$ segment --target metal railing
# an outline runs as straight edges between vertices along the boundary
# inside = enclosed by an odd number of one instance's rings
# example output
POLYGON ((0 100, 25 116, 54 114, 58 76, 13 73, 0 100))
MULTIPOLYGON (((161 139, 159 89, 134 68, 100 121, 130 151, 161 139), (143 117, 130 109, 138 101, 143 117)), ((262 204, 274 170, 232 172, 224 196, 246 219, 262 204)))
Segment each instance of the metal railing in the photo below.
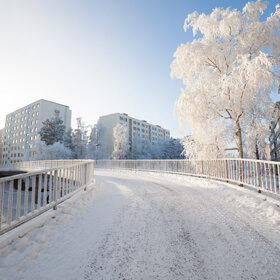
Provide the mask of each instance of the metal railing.
POLYGON ((256 189, 259 191, 264 190, 279 195, 279 186, 280 162, 276 162, 259 160, 243 159, 230 158, 226 159, 204 160, 99 160, 95 162, 95 167, 98 168, 123 169, 134 170, 160 172, 175 173, 189 175, 221 180, 251 187, 256 189))
POLYGON ((47 161, 23 162, 10 165, 0 165, 0 171, 15 170, 22 171, 37 170, 22 174, 6 177, 0 179, 0 235, 9 230, 23 223, 37 215, 51 208, 57 210, 57 205, 77 192, 85 188, 93 181, 94 173, 94 161, 90 160, 63 160, 61 161, 47 161))

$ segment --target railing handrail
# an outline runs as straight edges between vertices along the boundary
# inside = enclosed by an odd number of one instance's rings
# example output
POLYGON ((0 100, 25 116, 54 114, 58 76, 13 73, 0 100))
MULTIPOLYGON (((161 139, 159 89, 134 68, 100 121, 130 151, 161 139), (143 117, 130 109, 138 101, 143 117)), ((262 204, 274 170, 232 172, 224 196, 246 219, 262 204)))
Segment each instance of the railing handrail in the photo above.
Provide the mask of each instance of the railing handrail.
POLYGON ((219 158, 217 159, 122 159, 116 160, 112 159, 106 160, 96 160, 96 162, 99 161, 106 161, 110 162, 117 161, 137 161, 141 162, 146 161, 184 161, 199 161, 197 162, 206 161, 218 161, 231 160, 250 161, 255 161, 263 163, 270 163, 280 165, 280 161, 264 160, 251 159, 243 158, 219 158))
POLYGON ((72 164, 78 164, 80 163, 92 161, 93 160, 84 159, 86 160, 71 159, 73 160, 49 160, 29 161, 25 161, 21 162, 4 164, 0 165, 0 171, 4 171, 10 168, 29 168, 33 169, 42 168, 46 168, 46 164, 50 164, 54 167, 57 167, 72 164))
POLYGON ((28 171, 25 173, 18 174, 1 178, 0 179, 0 183, 3 182, 18 179, 28 177, 26 176, 38 175, 42 173, 49 172, 55 170, 57 170, 61 168, 68 168, 83 165, 87 164, 88 160, 87 162, 82 162, 74 164, 68 165, 63 165, 50 168, 37 170, 35 171, 28 171))

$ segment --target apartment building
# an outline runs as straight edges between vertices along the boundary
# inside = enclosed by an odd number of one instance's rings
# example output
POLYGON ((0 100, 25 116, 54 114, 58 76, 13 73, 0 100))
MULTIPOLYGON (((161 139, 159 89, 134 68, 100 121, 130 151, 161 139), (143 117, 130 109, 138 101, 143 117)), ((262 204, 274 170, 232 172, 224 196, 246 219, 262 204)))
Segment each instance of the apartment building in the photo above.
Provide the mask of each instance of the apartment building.
POLYGON ((274 111, 273 114, 270 129, 270 139, 269 137, 270 143, 270 150, 271 160, 278 161, 280 161, 280 103, 279 101, 275 103, 274 111))
POLYGON ((17 110, 7 115, 5 123, 3 144, 2 157, 2 164, 19 162, 35 155, 34 144, 38 134, 42 126, 42 123, 45 119, 54 117, 54 111, 59 110, 63 122, 67 129, 71 127, 71 115, 72 113, 68 106, 49 101, 42 99, 40 99, 17 110))
POLYGON ((107 128, 105 136, 106 142, 106 151, 110 156, 114 150, 113 135, 113 131, 114 127, 118 124, 127 125, 128 127, 128 136, 130 148, 132 145, 133 139, 136 135, 144 139, 148 139, 151 143, 153 145, 161 140, 170 139, 170 131, 161 127, 162 126, 150 124, 145 120, 141 120, 131 117, 124 113, 116 113, 107 115, 104 116, 100 116, 98 122, 103 124, 107 128))
POLYGON ((3 128, 4 129, 0 129, 0 164, 2 161, 2 155, 3 147, 4 137, 4 133, 5 129, 3 128))

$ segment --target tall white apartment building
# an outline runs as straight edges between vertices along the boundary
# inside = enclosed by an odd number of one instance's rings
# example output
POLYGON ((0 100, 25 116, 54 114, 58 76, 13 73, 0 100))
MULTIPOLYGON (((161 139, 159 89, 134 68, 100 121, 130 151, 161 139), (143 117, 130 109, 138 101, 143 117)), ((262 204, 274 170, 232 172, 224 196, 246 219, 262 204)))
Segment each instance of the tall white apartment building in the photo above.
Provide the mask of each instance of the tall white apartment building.
POLYGON ((66 126, 66 130, 71 127, 71 115, 72 113, 68 106, 41 99, 23 107, 7 115, 5 124, 2 157, 2 164, 20 162, 35 154, 34 145, 36 138, 42 126, 42 123, 45 119, 54 117, 54 111, 58 110, 65 126, 66 126))
POLYGON ((106 151, 110 156, 114 150, 113 135, 113 129, 118 124, 128 125, 128 134, 129 144, 131 148, 132 146, 133 138, 137 135, 144 139, 148 139, 151 143, 153 145, 161 140, 170 139, 170 131, 161 127, 161 126, 148 123, 146 120, 139 120, 135 118, 131 117, 124 113, 116 113, 107 115, 104 116, 100 116, 98 122, 103 124, 106 128, 106 132, 105 136, 106 142, 106 151))
POLYGON ((0 164, 2 161, 2 155, 3 147, 4 137, 4 133, 5 129, 3 128, 4 129, 0 129, 0 164))

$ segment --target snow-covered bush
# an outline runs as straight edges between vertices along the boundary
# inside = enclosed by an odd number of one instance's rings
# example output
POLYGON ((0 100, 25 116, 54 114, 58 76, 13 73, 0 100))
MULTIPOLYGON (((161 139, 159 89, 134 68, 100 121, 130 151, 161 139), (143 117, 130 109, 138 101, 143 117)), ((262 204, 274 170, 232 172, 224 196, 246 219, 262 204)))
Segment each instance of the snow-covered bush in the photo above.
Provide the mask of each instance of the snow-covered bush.
POLYGON ((62 143, 57 142, 52 145, 46 145, 44 141, 39 141, 39 140, 35 142, 35 147, 36 155, 31 159, 34 160, 54 160, 65 159, 69 159, 73 158, 73 152, 69 149, 65 147, 62 143))

